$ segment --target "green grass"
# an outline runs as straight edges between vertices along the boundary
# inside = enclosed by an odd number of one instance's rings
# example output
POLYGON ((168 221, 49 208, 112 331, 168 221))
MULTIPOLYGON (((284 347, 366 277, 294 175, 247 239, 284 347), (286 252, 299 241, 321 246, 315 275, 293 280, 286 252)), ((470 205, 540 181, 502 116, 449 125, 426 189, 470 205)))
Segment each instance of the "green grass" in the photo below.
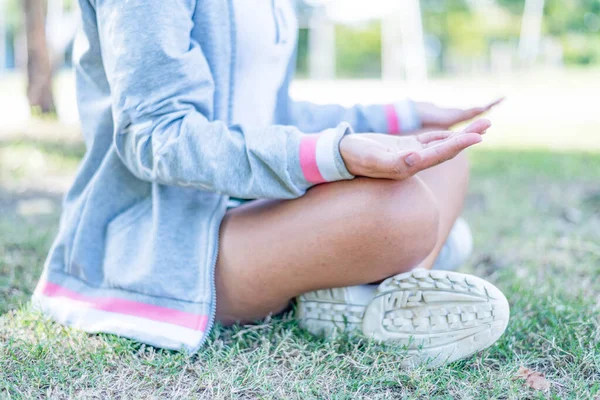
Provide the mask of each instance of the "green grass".
POLYGON ((403 370, 397 367, 402 350, 356 338, 316 339, 299 329, 290 314, 253 326, 215 329, 206 347, 191 359, 180 353, 155 349, 132 341, 108 335, 90 335, 55 324, 29 310, 26 304, 41 270, 42 264, 58 225, 59 195, 49 189, 46 180, 70 177, 82 152, 81 145, 24 140, 0 143, 0 337, 0 397, 17 398, 46 397, 125 398, 168 397, 231 398, 512 398, 588 399, 600 396, 600 165, 600 152, 501 149, 489 146, 472 152, 473 178, 465 213, 475 233, 476 250, 465 270, 489 279, 506 292, 513 314, 507 331, 496 345, 468 359, 434 370, 403 370), (550 393, 536 392, 514 377, 520 365, 544 373, 551 382, 550 393), (54 207, 35 207, 41 201, 54 207))

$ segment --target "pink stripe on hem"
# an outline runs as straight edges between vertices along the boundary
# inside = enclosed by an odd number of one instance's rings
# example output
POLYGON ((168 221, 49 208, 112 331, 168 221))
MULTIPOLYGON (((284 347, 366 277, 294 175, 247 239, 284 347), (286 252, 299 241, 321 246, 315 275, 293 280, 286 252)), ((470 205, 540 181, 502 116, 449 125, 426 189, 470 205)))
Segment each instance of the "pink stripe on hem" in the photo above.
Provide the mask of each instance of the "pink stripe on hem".
POLYGON ((388 133, 390 134, 397 135, 401 134, 401 130, 399 118, 395 107, 392 103, 384 106, 388 127, 388 133))
POLYGON ((302 171, 306 180, 311 183, 316 184, 327 182, 323 177, 319 170, 316 157, 316 153, 317 143, 320 135, 316 134, 306 135, 301 139, 300 146, 300 155, 299 153, 300 164, 302 171))
POLYGON ((208 316, 204 315, 199 315, 172 309, 129 300, 107 297, 102 298, 83 295, 48 281, 42 284, 40 292, 47 297, 65 297, 77 301, 85 303, 91 308, 103 311, 134 316, 176 325, 197 331, 205 332, 208 321, 208 316))

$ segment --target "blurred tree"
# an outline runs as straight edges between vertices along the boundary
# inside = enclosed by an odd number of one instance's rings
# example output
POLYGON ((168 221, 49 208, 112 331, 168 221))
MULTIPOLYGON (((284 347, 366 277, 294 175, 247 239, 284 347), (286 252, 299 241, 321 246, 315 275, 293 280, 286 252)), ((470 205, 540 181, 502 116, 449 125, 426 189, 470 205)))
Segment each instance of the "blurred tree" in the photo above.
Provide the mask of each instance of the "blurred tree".
MULTIPOLYGON (((423 16, 423 21, 429 52, 431 73, 454 73, 484 71, 498 65, 516 65, 518 44, 521 33, 526 0, 420 0, 423 16)), ((600 65, 600 0, 545 0, 544 15, 541 27, 537 27, 540 33, 538 63, 577 65, 600 65)), ((341 77, 377 77, 381 66, 381 44, 379 20, 366 20, 352 24, 336 21, 337 74, 341 77)), ((307 32, 300 39, 298 66, 305 71, 307 32)), ((342 3, 346 0, 303 0, 305 13, 310 5, 335 2, 342 3)))
POLYGON ((366 78, 376 78, 381 76, 381 25, 380 21, 368 21, 370 22, 358 25, 336 25, 336 76, 342 78, 351 78, 355 77, 366 78))
POLYGON ((51 114, 56 112, 52 89, 52 70, 46 38, 45 26, 46 6, 46 0, 23 0, 24 19, 27 39, 27 52, 28 56, 27 67, 28 82, 27 93, 28 98, 31 108, 36 112, 40 112, 43 114, 51 114))
MULTIPOLYGON (((543 32, 547 35, 559 39, 564 51, 564 56, 566 64, 578 64, 582 65, 600 63, 600 14, 600 0, 546 0, 544 11, 543 32)), ((499 0, 500 4, 517 16, 522 14, 524 7, 524 0, 499 0)))
POLYGON ((19 1, 15 0, 5 0, 4 9, 1 11, 6 14, 4 15, 6 24, 7 24, 6 28, 10 31, 15 31, 21 26, 22 22, 22 8, 19 1))

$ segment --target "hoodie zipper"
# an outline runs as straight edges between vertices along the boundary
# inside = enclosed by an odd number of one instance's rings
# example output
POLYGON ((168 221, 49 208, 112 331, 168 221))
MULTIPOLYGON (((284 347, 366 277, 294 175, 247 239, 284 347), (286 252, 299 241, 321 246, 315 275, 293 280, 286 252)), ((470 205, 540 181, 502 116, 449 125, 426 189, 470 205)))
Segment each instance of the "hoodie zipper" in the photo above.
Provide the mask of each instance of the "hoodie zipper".
MULTIPOLYGON (((213 223, 214 227, 211 229, 213 237, 216 237, 215 243, 216 249, 213 257, 211 263, 210 278, 211 286, 211 290, 212 306, 211 308, 208 322, 206 326, 204 334, 201 341, 198 346, 197 350, 199 350, 202 346, 208 339, 209 333, 212 329, 214 325, 216 317, 216 311, 217 301, 216 292, 215 273, 216 265, 218 260, 220 241, 220 223, 213 223)), ((218 207, 215 214, 219 212, 223 199, 218 202, 218 207)))
MULTIPOLYGON (((212 237, 216 237, 215 244, 216 248, 211 263, 210 276, 212 305, 208 321, 205 330, 204 335, 196 350, 199 350, 208 339, 208 336, 214 325, 216 316, 217 299, 215 277, 215 271, 219 255, 220 237, 220 220, 219 223, 213 223, 212 232, 212 237)), ((231 47, 230 78, 228 105, 228 124, 231 125, 233 106, 233 93, 236 57, 236 34, 235 17, 233 4, 233 0, 228 0, 229 15, 230 23, 231 47)), ((215 214, 219 212, 224 201, 226 201, 225 196, 221 195, 215 214)))
POLYGON ((275 45, 285 45, 287 42, 289 33, 287 27, 288 27, 285 15, 282 8, 279 4, 281 0, 271 0, 271 5, 272 11, 275 27, 275 45))
POLYGON ((281 34, 279 22, 277 15, 276 0, 271 0, 271 4, 272 12, 273 17, 275 26, 275 45, 280 44, 281 40, 281 34))

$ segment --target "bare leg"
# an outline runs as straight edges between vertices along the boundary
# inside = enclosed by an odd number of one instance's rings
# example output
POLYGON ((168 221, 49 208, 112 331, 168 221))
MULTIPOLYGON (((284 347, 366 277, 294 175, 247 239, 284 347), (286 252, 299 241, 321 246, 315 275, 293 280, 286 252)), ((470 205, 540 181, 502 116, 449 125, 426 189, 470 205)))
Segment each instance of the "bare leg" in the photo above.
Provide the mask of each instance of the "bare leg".
POLYGON ((417 177, 401 182, 365 178, 317 186, 300 199, 289 201, 257 201, 228 212, 221 230, 221 246, 217 269, 217 319, 223 323, 254 320, 279 311, 285 307, 290 299, 302 293, 319 289, 354 285, 379 281, 396 274, 408 271, 418 265, 430 269, 462 208, 468 182, 468 164, 465 155, 460 156, 421 173, 417 177))
POLYGON ((454 224, 462 211, 468 187, 469 175, 469 167, 467 157, 461 153, 456 157, 438 166, 424 171, 418 174, 418 175, 433 193, 437 204, 440 216, 439 225, 438 239, 435 247, 431 254, 424 260, 420 266, 424 268, 430 269, 433 265, 449 234, 454 224))
POLYGON ((258 201, 230 211, 224 220, 221 232, 221 251, 216 270, 217 298, 217 318, 221 323, 250 322, 280 311, 297 295, 308 293, 298 299, 298 324, 313 334, 328 334, 340 329, 361 333, 376 340, 396 342, 407 346, 407 353, 399 365, 412 366, 426 363, 430 367, 463 358, 494 343, 506 329, 509 316, 508 302, 499 289, 479 278, 454 272, 420 270, 396 276, 417 266, 431 266, 462 208, 468 176, 466 159, 458 158, 401 182, 378 179, 359 179, 322 185, 312 189, 302 198, 289 201, 258 201), (353 286, 382 280, 389 277, 373 291, 363 288, 313 292, 319 289, 353 286), (368 296, 349 294, 359 292, 368 296))
POLYGON ((420 263, 433 251, 439 233, 438 222, 438 207, 432 193, 420 179, 415 177, 400 182, 394 181, 362 178, 317 186, 299 199, 288 201, 257 201, 228 212, 222 226, 220 252, 216 272, 217 296, 217 319, 221 322, 252 321, 280 311, 287 305, 290 299, 302 293, 319 289, 368 283, 410 270, 420 263))

